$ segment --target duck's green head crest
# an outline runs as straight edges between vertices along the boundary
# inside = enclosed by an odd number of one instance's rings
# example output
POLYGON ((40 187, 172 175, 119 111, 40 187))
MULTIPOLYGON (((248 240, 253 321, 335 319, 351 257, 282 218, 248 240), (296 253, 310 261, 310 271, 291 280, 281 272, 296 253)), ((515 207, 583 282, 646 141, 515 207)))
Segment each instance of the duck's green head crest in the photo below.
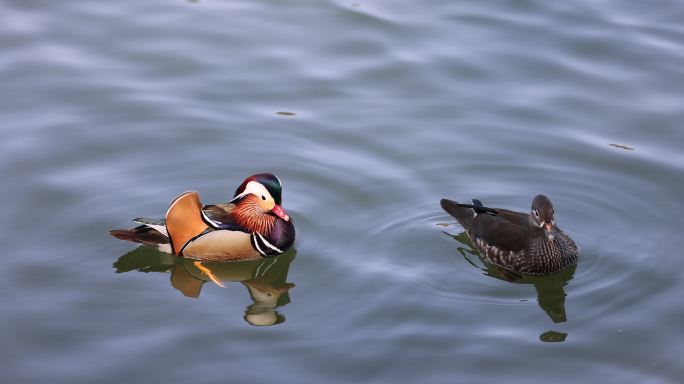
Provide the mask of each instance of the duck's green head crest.
POLYGON ((261 173, 250 176, 246 179, 243 182, 237 189, 234 194, 234 198, 236 198, 244 193, 246 189, 248 184, 253 181, 258 183, 264 186, 274 200, 275 204, 280 205, 282 202, 282 186, 280 181, 275 175, 268 173, 261 173))

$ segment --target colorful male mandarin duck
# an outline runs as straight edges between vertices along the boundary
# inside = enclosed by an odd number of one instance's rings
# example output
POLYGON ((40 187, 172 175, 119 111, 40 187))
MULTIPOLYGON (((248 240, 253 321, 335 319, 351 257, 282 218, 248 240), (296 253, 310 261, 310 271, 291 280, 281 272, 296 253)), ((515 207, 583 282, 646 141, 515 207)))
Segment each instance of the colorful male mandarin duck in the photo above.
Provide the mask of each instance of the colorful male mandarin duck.
POLYGON ((120 239, 156 246, 163 251, 187 258, 203 261, 231 261, 248 260, 273 257, 283 253, 291 247, 295 239, 295 229, 292 221, 281 206, 282 187, 279 179, 272 174, 265 173, 249 176, 237 189, 233 198, 228 204, 202 205, 197 192, 192 191, 183 193, 172 201, 163 220, 137 219, 133 220, 141 225, 132 229, 114 230, 110 234, 120 239))
POLYGON ((473 204, 462 204, 446 199, 441 200, 441 207, 456 219, 462 225, 475 248, 479 250, 486 261, 507 270, 528 275, 544 275, 558 272, 577 262, 579 251, 573 240, 555 224, 555 214, 553 206, 549 198, 543 195, 538 195, 533 199, 531 213, 516 212, 505 209, 484 207, 479 200, 472 199, 473 204))

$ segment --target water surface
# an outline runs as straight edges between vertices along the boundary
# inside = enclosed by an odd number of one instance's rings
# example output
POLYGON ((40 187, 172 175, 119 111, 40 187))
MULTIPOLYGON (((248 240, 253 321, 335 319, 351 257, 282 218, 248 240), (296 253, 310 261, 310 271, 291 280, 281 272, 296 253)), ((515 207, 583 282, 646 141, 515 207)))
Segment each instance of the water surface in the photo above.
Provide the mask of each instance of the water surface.
POLYGON ((684 5, 669 1, 636 3, 578 1, 566 4, 532 1, 465 2, 367 1, 73 1, 11 0, 0 3, 0 100, 0 165, 4 262, 0 271, 3 341, 0 371, 7 383, 156 382, 326 383, 343 382, 593 382, 678 382, 684 377, 682 331, 682 223, 684 116, 684 5), (206 203, 226 201, 245 176, 265 170, 284 180, 284 206, 297 225, 295 250, 274 261, 219 268, 225 289, 207 280, 192 264, 109 237, 109 229, 128 226, 132 217, 161 215, 172 198, 187 189, 197 189, 206 203), (553 199, 559 224, 583 248, 579 265, 556 276, 533 278, 512 277, 481 264, 453 219, 439 209, 439 198, 480 199, 488 205, 526 210, 538 192, 553 199))

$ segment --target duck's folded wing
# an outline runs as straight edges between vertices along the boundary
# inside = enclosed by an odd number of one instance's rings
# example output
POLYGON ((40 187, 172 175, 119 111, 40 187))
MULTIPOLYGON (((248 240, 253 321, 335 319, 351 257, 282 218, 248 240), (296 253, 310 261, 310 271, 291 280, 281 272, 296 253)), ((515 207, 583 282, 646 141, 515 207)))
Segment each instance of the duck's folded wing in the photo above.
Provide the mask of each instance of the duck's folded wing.
POLYGON ((497 214, 500 217, 514 224, 521 226, 528 226, 529 220, 529 214, 527 213, 518 212, 500 208, 496 208, 497 214))
POLYGON ((203 220, 214 229, 242 230, 241 228, 235 221, 231 212, 235 209, 235 204, 215 204, 213 205, 206 205, 202 207, 202 212, 203 220))
POLYGON ((500 250, 505 251, 517 252, 526 248, 529 238, 529 229, 527 225, 520 225, 507 220, 499 216, 485 215, 478 215, 473 222, 471 229, 472 235, 484 242, 485 246, 495 247, 500 250))

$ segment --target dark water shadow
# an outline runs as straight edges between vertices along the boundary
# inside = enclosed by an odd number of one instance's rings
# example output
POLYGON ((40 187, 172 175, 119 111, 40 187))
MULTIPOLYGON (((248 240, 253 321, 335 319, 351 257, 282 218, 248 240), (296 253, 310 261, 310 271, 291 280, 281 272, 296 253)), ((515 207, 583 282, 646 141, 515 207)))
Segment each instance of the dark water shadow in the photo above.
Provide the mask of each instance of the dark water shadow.
MULTIPOLYGON (((292 249, 278 257, 261 260, 225 263, 215 262, 205 262, 201 265, 210 271, 219 282, 239 283, 246 287, 249 295, 253 303, 247 307, 244 313, 244 318, 249 324, 257 326, 268 326, 283 323, 286 318, 275 309, 287 305, 290 301, 289 291, 295 285, 286 281, 290 265, 296 255, 296 250, 292 249)), ((197 266, 194 260, 176 257, 146 246, 141 246, 120 257, 113 265, 117 273, 124 273, 132 271, 146 272, 170 273, 170 285, 185 296, 192 298, 199 298, 204 283, 214 284, 208 275, 197 266)), ((236 284, 224 284, 228 290, 236 284)))
MULTIPOLYGON (((567 316, 565 308, 566 294, 564 288, 574 276, 576 265, 571 266, 556 274, 545 276, 528 276, 509 271, 486 262, 472 245, 465 231, 455 235, 443 232, 463 245, 457 248, 458 252, 473 266, 483 271, 484 275, 511 283, 533 285, 536 292, 538 305, 549 317, 555 323, 562 323, 567 321, 567 316)), ((568 334, 551 330, 540 334, 540 340, 546 342, 563 342, 568 334)))

